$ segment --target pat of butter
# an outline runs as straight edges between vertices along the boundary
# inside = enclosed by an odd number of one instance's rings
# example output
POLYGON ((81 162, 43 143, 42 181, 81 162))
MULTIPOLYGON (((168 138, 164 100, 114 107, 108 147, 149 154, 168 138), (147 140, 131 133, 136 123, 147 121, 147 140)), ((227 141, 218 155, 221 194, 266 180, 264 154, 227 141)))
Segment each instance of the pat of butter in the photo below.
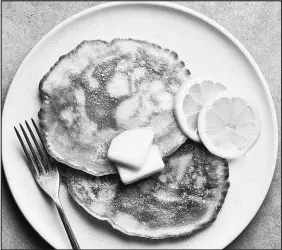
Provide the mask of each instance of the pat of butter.
POLYGON ((111 142, 107 155, 108 158, 118 164, 127 166, 127 167, 135 169, 139 169, 143 166, 152 144, 154 136, 154 131, 150 128, 137 128, 139 129, 134 129, 123 132, 115 137, 111 142))
POLYGON ((130 184, 139 180, 147 177, 156 173, 160 171, 164 168, 164 163, 162 159, 161 155, 157 146, 153 145, 150 149, 145 161, 141 168, 137 170, 135 169, 131 169, 125 166, 118 164, 117 163, 117 168, 122 182, 125 184, 130 184))

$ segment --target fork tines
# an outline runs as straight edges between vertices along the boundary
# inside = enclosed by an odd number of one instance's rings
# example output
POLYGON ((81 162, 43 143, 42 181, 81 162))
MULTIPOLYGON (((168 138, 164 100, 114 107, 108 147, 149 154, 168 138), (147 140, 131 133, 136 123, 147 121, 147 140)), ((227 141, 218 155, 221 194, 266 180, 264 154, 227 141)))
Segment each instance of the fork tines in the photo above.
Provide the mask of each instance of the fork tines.
POLYGON ((44 146, 43 140, 39 130, 36 124, 32 118, 31 119, 32 123, 34 127, 41 142, 41 147, 39 144, 32 130, 27 121, 25 121, 25 123, 36 149, 32 145, 30 140, 25 130, 21 124, 19 124, 25 139, 29 147, 31 154, 29 152, 22 139, 18 131, 15 126, 14 128, 16 133, 22 147, 27 158, 31 172, 35 175, 39 175, 44 174, 54 168, 52 162, 51 164, 52 160, 49 156, 44 146))

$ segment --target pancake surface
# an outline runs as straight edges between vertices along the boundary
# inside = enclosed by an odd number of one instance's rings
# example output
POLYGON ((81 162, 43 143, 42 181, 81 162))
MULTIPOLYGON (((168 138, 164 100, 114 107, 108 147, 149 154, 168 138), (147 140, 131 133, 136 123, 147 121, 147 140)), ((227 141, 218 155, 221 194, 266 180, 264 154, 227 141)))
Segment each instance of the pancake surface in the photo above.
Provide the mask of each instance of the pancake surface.
POLYGON ((209 225, 216 219, 217 215, 221 208, 226 196, 229 186, 228 175, 229 177, 228 162, 225 160, 209 153, 203 145, 188 140, 178 150, 168 157, 164 158, 165 168, 162 172, 139 181, 130 185, 124 185, 120 180, 118 175, 112 175, 97 177, 88 175, 80 171, 68 168, 64 168, 67 172, 64 176, 67 181, 68 189, 71 195, 75 200, 79 204, 92 215, 97 218, 102 220, 106 220, 116 229, 130 235, 157 239, 169 237, 176 237, 182 235, 188 235, 209 225))
POLYGON ((155 143, 159 148, 163 157, 167 156, 176 150, 186 139, 179 129, 172 113, 172 104, 174 95, 180 85, 187 80, 190 74, 189 70, 185 69, 183 62, 179 60, 176 53, 147 42, 129 39, 116 39, 110 42, 97 40, 93 41, 84 41, 73 50, 61 57, 58 61, 42 79, 39 88, 44 97, 43 103, 39 113, 40 123, 47 150, 55 159, 72 167, 97 176, 117 173, 116 167, 106 159, 106 155, 110 142, 115 136, 125 130, 137 127, 150 126, 155 132, 155 143))

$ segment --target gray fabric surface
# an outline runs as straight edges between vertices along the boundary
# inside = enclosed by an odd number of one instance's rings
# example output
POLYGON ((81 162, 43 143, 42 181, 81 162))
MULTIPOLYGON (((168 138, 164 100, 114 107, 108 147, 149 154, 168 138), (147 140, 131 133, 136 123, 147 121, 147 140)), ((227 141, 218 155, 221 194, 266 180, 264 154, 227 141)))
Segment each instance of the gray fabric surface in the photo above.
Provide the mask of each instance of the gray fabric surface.
MULTIPOLYGON (((281 134, 281 11, 281 2, 207 2, 177 2, 180 4, 200 12, 216 21, 232 33, 235 37, 239 39, 252 55, 262 71, 270 88, 277 114, 279 127, 279 135, 281 134)), ((9 86, 16 71, 27 54, 34 45, 50 30, 62 21, 74 14, 89 7, 94 6, 102 2, 45 2, 2 2, 2 9, 2 99, 2 108, 9 86)), ((270 189, 262 206, 253 220, 238 238, 226 248, 229 249, 245 249, 256 248, 281 249, 281 142, 279 137, 279 150, 275 174, 270 189)), ((2 248, 31 249, 46 249, 51 248, 32 228, 21 214, 14 201, 8 188, 5 178, 2 178, 2 248)))

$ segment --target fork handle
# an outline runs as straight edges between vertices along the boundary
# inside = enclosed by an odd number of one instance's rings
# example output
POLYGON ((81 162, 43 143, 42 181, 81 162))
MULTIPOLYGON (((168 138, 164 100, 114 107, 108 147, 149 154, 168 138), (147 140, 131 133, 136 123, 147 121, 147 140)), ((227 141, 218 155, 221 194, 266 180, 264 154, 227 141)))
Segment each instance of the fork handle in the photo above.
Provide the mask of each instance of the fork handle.
POLYGON ((65 213, 61 205, 62 204, 59 204, 55 203, 60 216, 63 223, 64 227, 66 231, 72 247, 74 249, 80 249, 80 247, 73 232, 65 214, 65 213))

